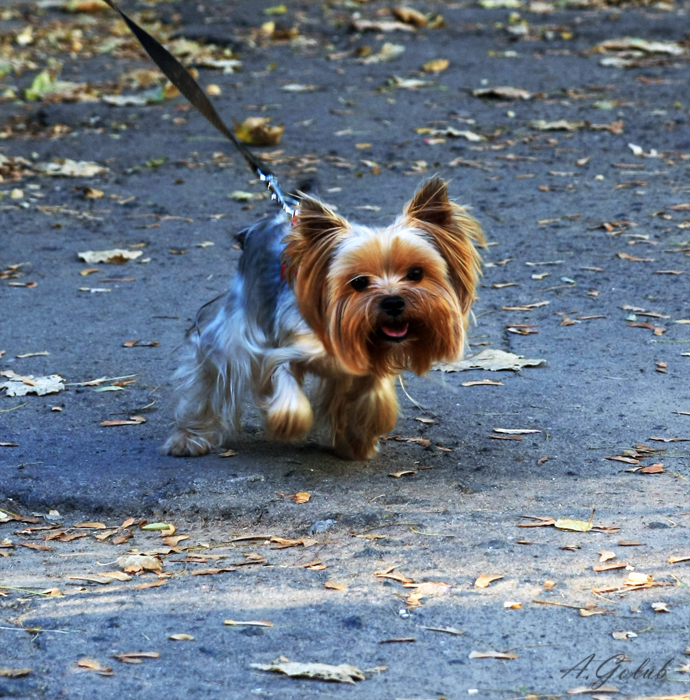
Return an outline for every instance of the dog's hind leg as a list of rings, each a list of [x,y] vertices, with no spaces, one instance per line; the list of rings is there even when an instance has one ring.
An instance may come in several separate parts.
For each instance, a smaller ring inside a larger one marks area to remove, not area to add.
[[[221,444],[226,431],[222,417],[222,412],[218,412],[218,402],[223,400],[224,388],[225,382],[216,364],[207,358],[197,362],[191,361],[183,365],[176,375],[183,380],[179,392],[180,398],[175,414],[175,424],[174,431],[162,448],[163,453],[178,456],[200,456],[209,452],[212,448]]]

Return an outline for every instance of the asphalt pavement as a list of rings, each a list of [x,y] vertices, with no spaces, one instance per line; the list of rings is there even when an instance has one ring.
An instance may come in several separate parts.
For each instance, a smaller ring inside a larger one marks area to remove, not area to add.
[[[171,428],[179,347],[199,307],[225,291],[242,253],[232,235],[276,209],[232,146],[165,84],[114,13],[86,0],[25,3],[4,1],[0,8],[0,384],[0,492],[0,696],[38,698],[196,697],[201,698],[530,698],[567,695],[690,698],[689,538],[690,420],[690,119],[688,3],[627,4],[526,2],[414,3],[416,14],[382,2],[268,3],[173,0],[122,6],[189,65],[227,123],[261,116],[285,128],[279,143],[257,148],[287,189],[312,176],[341,215],[374,226],[390,223],[426,176],[449,178],[449,193],[480,220],[489,241],[466,357],[497,349],[536,361],[519,371],[474,369],[404,377],[399,424],[370,463],[344,462],[321,445],[318,434],[295,446],[267,441],[257,411],[248,405],[244,434],[206,457],[182,460],[158,453]],[[301,678],[255,668],[283,657],[300,663],[352,664],[362,673],[353,684]],[[79,253],[123,249],[127,262],[87,262]],[[39,387],[55,374],[59,393],[11,395]],[[151,651],[138,665],[112,656]],[[146,555],[144,571],[120,558]]]

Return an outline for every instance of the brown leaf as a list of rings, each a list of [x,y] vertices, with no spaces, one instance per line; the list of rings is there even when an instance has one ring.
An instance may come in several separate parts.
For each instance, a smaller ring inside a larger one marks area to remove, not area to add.
[[[614,562],[612,563],[604,564],[600,565],[596,565],[592,567],[595,572],[601,572],[625,568],[629,565],[623,562]]]
[[[687,561],[690,561],[690,554],[686,555],[682,555],[676,556],[673,555],[668,558],[668,563],[673,564],[679,563]]]
[[[421,28],[427,25],[428,19],[424,14],[413,8],[403,6],[394,8],[391,11],[394,16],[403,23],[413,25],[414,27]]]
[[[263,146],[270,146],[277,145],[280,141],[284,131],[284,125],[274,126],[269,125],[270,118],[264,117],[248,117],[241,124],[234,120],[234,129],[235,135],[240,142],[250,145]]]
[[[140,651],[138,652],[131,652],[113,655],[113,658],[123,663],[134,664],[140,664],[142,663],[141,659],[147,658],[151,658],[155,659],[160,658],[160,653],[153,651]]]
[[[640,460],[620,455],[616,455],[614,456],[608,456],[603,458],[611,461],[617,461],[622,462],[627,464],[638,465],[640,464]]]
[[[402,477],[405,476],[413,476],[417,474],[417,470],[402,470],[400,471],[387,474],[389,475],[389,476],[397,479]]]
[[[242,626],[265,627],[270,628],[274,626],[274,622],[259,620],[244,621],[240,621],[229,619],[224,620],[224,624],[230,626]]]
[[[20,668],[16,669],[8,668],[0,668],[0,678],[18,678],[26,676],[33,672],[31,668]]]
[[[487,386],[485,385],[494,386],[503,386],[503,383],[500,381],[495,381],[487,379],[483,379],[481,380],[476,380],[464,382],[463,381],[461,385],[464,387],[479,386]]]
[[[652,262],[655,260],[652,258],[642,258],[636,257],[626,253],[620,252],[616,254],[618,258],[629,261],[634,262]]]
[[[348,585],[344,583],[340,583],[333,581],[329,580],[324,583],[324,588],[331,590],[346,591],[348,590]]]
[[[493,574],[482,574],[474,581],[474,586],[478,588],[486,588],[493,582],[504,578],[503,575]]]
[[[100,425],[104,427],[126,426],[129,425],[138,425],[146,422],[146,419],[142,416],[132,416],[127,420],[121,419],[117,419],[102,421]]]
[[[195,636],[185,633],[177,633],[168,636],[168,639],[175,641],[191,641],[195,640]]]
[[[99,661],[91,659],[85,658],[81,658],[77,663],[78,667],[93,671],[103,676],[112,676],[113,674],[112,668],[103,666]]]
[[[213,575],[217,574],[237,571],[237,568],[233,567],[227,567],[225,568],[213,568],[199,569],[191,572],[193,576],[208,575]]]

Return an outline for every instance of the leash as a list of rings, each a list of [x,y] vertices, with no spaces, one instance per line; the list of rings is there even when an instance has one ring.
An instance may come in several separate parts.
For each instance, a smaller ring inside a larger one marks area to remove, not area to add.
[[[283,193],[276,177],[265,163],[248,149],[225,124],[204,92],[186,68],[162,45],[129,17],[111,0],[103,1],[119,14],[148,54],[170,81],[195,108],[217,129],[232,142],[261,181],[265,182],[273,200],[292,218],[298,213],[298,200]]]

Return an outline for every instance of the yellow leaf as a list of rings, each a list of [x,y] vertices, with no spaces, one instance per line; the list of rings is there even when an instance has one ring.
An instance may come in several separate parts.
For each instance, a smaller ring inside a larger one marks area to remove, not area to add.
[[[271,119],[263,117],[249,117],[241,123],[234,121],[234,127],[235,135],[241,142],[249,145],[268,146],[277,145],[280,141],[284,131],[284,125],[274,126],[269,126],[268,123]]]
[[[312,495],[308,492],[297,492],[295,495],[295,504],[302,504],[307,503],[310,499]]]
[[[436,59],[426,63],[422,66],[422,70],[429,73],[438,73],[444,71],[448,68],[449,64],[449,59]]]
[[[190,634],[182,633],[176,633],[178,634],[169,635],[168,639],[176,641],[192,641],[196,638]]]

